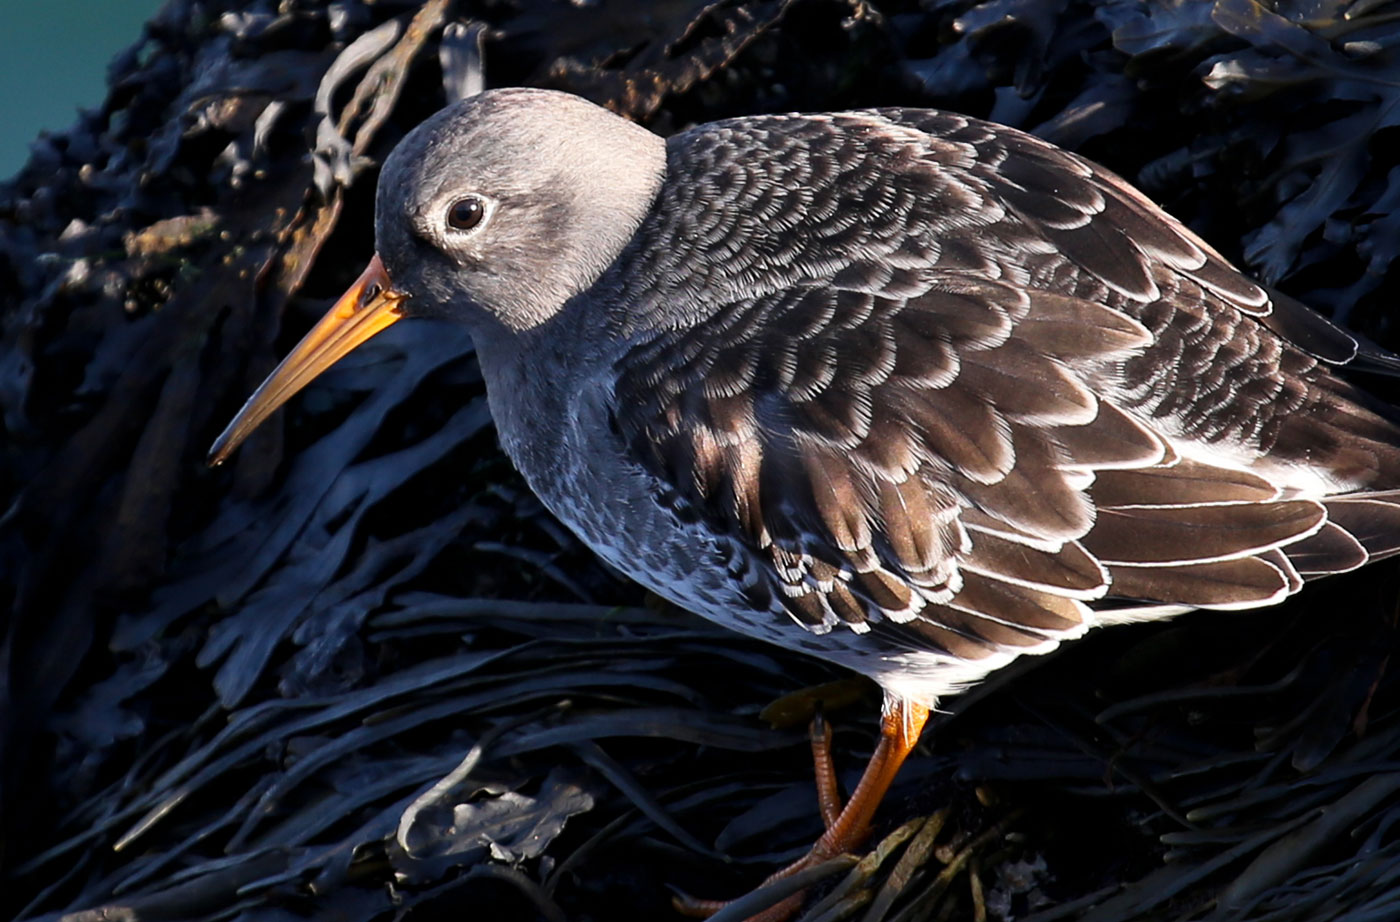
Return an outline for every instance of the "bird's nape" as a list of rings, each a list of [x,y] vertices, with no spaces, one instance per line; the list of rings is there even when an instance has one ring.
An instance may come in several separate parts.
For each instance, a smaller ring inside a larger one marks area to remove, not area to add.
[[[400,303],[407,296],[394,288],[380,259],[376,254],[361,275],[261,384],[211,446],[207,461],[210,466],[220,465],[273,413],[311,381],[358,346],[401,319]]]

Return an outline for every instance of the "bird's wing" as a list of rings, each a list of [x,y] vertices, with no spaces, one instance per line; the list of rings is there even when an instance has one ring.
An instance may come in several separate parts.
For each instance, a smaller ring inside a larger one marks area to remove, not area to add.
[[[673,167],[697,180],[675,186],[654,212],[685,245],[640,253],[655,297],[666,300],[674,280],[696,276],[696,290],[648,313],[667,323],[629,333],[636,344],[617,364],[613,421],[636,459],[667,487],[659,501],[743,544],[792,618],[817,632],[840,626],[963,657],[1042,642],[1082,630],[1093,604],[1109,597],[1182,606],[1246,607],[1278,601],[1309,575],[1358,567],[1369,551],[1352,533],[1381,534],[1396,524],[1393,499],[1337,507],[1329,522],[1327,493],[1400,485],[1397,429],[1317,360],[1346,361],[1357,345],[1336,327],[1293,310],[1277,318],[1269,294],[1117,176],[1019,131],[942,113],[883,110],[826,117],[779,117],[705,126],[672,145]],[[1290,334],[1323,353],[1313,357],[1286,339]],[[1299,469],[1316,479],[1300,488]]]
[[[1179,459],[1165,436],[1092,386],[1149,344],[1149,331],[1125,313],[1094,302],[959,274],[920,274],[918,289],[895,297],[824,284],[729,304],[705,325],[670,331],[634,348],[619,364],[613,411],[616,425],[636,459],[668,487],[659,501],[745,544],[792,618],[818,632],[843,624],[860,632],[891,621],[915,643],[970,657],[979,647],[1030,645],[1083,626],[1086,602],[1112,594],[1175,604],[1239,606],[1272,602],[1297,586],[1299,576],[1278,549],[1322,528],[1326,511],[1315,501],[1286,499],[1261,477]]]

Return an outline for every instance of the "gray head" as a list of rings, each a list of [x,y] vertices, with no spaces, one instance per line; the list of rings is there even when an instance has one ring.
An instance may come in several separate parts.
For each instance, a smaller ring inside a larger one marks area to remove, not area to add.
[[[378,189],[376,222],[377,254],[362,275],[261,385],[211,448],[210,463],[219,464],[266,418],[309,381],[355,347],[407,315],[444,316],[467,323],[476,338],[531,329],[553,317],[570,298],[590,287],[623,250],[652,205],[665,175],[665,142],[651,133],[578,97],[542,89],[491,90],[442,110],[410,133],[385,162]]]
[[[394,287],[412,297],[402,305],[409,314],[447,315],[478,327],[489,317],[518,332],[546,321],[571,297],[590,286],[617,257],[650,208],[665,175],[665,142],[654,134],[576,96],[554,91],[517,88],[488,91],[454,104],[421,124],[398,145],[386,162],[379,182],[376,215],[377,249]]]

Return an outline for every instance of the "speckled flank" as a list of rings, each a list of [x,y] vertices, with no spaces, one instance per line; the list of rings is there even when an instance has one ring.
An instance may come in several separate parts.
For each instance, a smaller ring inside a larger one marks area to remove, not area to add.
[[[516,91],[450,111],[386,166],[378,233],[386,266],[433,311],[471,324],[505,447],[548,506],[608,562],[676,603],[729,627],[845,664],[877,679],[890,693],[930,702],[1025,653],[1043,652],[1097,624],[1200,607],[1241,608],[1275,603],[1313,576],[1350,569],[1400,548],[1400,435],[1391,416],[1335,373],[1362,350],[1353,338],[1300,305],[1265,291],[1113,174],[1011,128],[915,109],[750,118],[702,125],[659,145],[616,117],[556,93]],[[499,203],[499,240],[489,226],[465,243],[423,227],[435,204],[475,189]],[[576,228],[563,228],[531,255],[509,241],[542,220],[563,187]],[[509,159],[476,150],[495,135],[540,137],[566,111],[570,144],[517,149]],[[525,286],[499,282],[504,271],[532,272],[541,281]],[[621,163],[640,177],[623,187],[611,180]],[[445,177],[424,200],[420,176]],[[422,258],[423,245],[440,248],[448,259]],[[579,164],[611,164],[607,177]]]

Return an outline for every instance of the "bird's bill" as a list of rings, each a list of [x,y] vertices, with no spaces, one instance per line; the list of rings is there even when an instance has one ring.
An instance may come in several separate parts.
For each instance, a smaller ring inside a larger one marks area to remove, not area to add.
[[[261,384],[212,445],[207,460],[210,467],[219,465],[260,425],[276,410],[312,380],[358,346],[398,321],[402,317],[400,303],[406,295],[394,289],[380,257],[376,254],[358,279]]]

